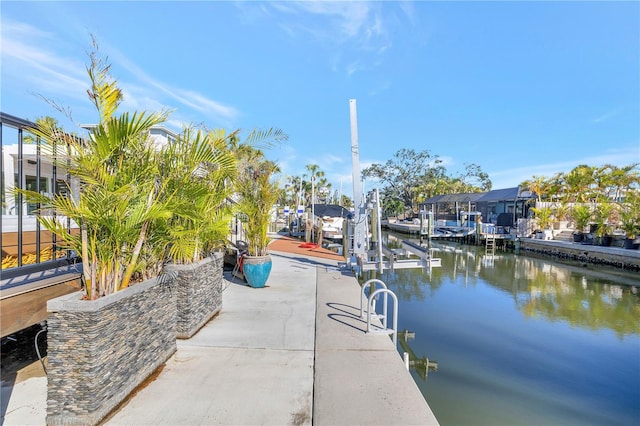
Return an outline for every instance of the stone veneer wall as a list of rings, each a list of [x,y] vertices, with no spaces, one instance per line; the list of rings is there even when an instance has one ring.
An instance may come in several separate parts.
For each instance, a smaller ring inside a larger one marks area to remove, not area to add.
[[[528,239],[520,239],[520,250],[528,253],[534,255],[553,258],[557,260],[566,260],[583,264],[601,265],[634,272],[640,271],[640,253],[636,250],[627,250],[615,247],[601,247],[590,245],[575,244],[565,245],[556,245],[552,242],[546,243],[542,240]]]
[[[222,309],[223,274],[223,253],[219,252],[195,264],[183,265],[168,265],[164,268],[168,274],[175,274],[171,286],[177,291],[177,313],[176,338],[187,339],[191,337]]]
[[[80,300],[81,293],[75,293],[50,300],[47,305],[49,313],[48,324],[48,357],[47,424],[96,424],[105,417],[139,385],[174,354],[177,348],[175,331],[176,313],[175,290],[168,285],[152,279],[93,301]]]

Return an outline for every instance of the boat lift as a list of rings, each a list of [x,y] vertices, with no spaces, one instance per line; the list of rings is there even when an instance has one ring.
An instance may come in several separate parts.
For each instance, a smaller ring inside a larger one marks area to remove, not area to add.
[[[345,254],[347,253],[347,264],[358,274],[365,271],[376,270],[381,273],[386,269],[390,270],[408,268],[429,268],[441,266],[441,259],[433,258],[431,250],[405,241],[402,242],[402,248],[391,249],[385,246],[382,241],[380,216],[382,212],[378,189],[371,191],[364,197],[360,188],[360,171],[357,126],[356,100],[351,98],[350,103],[352,165],[353,186],[355,211],[353,219],[347,222]],[[428,212],[421,212],[421,224],[424,224],[424,234],[429,242],[433,226],[433,221]]]
[[[350,99],[351,138],[353,187],[355,211],[354,217],[344,222],[345,231],[344,250],[348,260],[345,266],[349,266],[357,273],[369,270],[378,270],[381,274],[385,269],[390,270],[405,268],[429,268],[441,266],[441,258],[433,258],[430,243],[427,249],[419,245],[403,240],[400,248],[389,248],[382,243],[381,220],[382,208],[377,188],[364,197],[360,189],[360,171],[357,126],[356,99]],[[364,305],[366,288],[371,287],[369,295],[366,299],[367,334],[390,334],[396,347],[398,340],[398,298],[380,279],[371,279],[362,286],[360,313],[361,318],[365,317]],[[423,230],[429,244],[433,229],[433,217],[426,212],[421,212],[421,242]],[[388,327],[388,295],[393,299],[393,327]],[[383,309],[381,314],[375,312],[376,300],[383,295]],[[411,363],[411,354],[405,350],[402,357],[408,371]],[[426,370],[437,368],[437,363],[425,360]],[[376,320],[381,326],[373,325],[371,320]]]

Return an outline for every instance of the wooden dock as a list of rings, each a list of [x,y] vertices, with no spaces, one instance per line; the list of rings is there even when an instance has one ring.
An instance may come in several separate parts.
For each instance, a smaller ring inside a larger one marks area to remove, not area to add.
[[[40,272],[17,278],[3,279],[0,288],[0,336],[4,337],[46,320],[47,316],[46,304],[48,300],[76,291],[80,290],[80,273],[72,266]]]
[[[482,233],[478,234],[475,228],[456,226],[435,226],[433,232],[429,235],[423,232],[420,225],[411,223],[404,223],[392,222],[386,223],[383,226],[392,231],[410,235],[416,235],[425,239],[429,238],[433,240],[445,240],[474,245],[485,245],[487,238],[490,238],[493,243],[501,246],[505,246],[516,239],[512,234]]]

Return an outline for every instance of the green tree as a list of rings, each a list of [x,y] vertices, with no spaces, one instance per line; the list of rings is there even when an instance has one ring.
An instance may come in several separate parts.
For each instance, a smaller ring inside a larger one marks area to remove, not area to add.
[[[534,176],[530,180],[526,180],[521,183],[520,186],[527,189],[531,192],[536,195],[537,202],[542,202],[544,198],[548,197],[553,184],[552,180],[544,176]]]
[[[268,232],[272,209],[279,195],[279,189],[277,183],[271,179],[280,170],[274,162],[265,159],[261,152],[256,150],[250,155],[246,156],[240,162],[236,190],[238,197],[237,211],[243,213],[240,216],[245,228],[249,256],[263,256],[268,254],[268,245],[269,241]]]
[[[227,201],[231,194],[237,174],[236,157],[229,147],[229,136],[222,130],[205,132],[191,128],[185,128],[179,137],[162,148],[160,152],[160,166],[162,175],[167,177],[167,192],[170,196],[170,208],[173,215],[156,228],[155,237],[164,240],[163,248],[171,260],[177,263],[188,263],[200,261],[214,250],[224,246],[231,217],[231,211]]]
[[[43,209],[52,208],[60,215],[69,218],[80,227],[80,233],[68,233],[61,221],[51,216],[38,218],[42,225],[56,234],[63,245],[80,253],[83,263],[84,291],[88,299],[95,299],[126,288],[135,277],[145,278],[157,275],[163,260],[145,256],[155,251],[150,247],[149,236],[158,220],[169,217],[171,213],[167,206],[166,183],[159,170],[158,152],[149,136],[150,127],[164,123],[169,113],[127,113],[117,116],[116,111],[123,94],[109,73],[109,65],[99,56],[96,48],[90,55],[91,64],[87,68],[91,83],[89,97],[98,111],[99,121],[91,137],[85,140],[70,136],[49,122],[41,123],[33,132],[43,140],[43,150],[53,163],[65,168],[81,184],[78,197],[69,197],[65,194],[48,195],[25,191],[27,197],[42,204]]]
[[[480,166],[472,163],[473,164],[465,164],[465,171],[461,174],[458,177],[465,186],[465,190],[460,192],[483,192],[490,191],[492,187],[492,184],[488,174],[481,170]]]
[[[381,197],[384,205],[389,198],[400,200],[407,209],[415,210],[417,199],[422,185],[433,177],[440,176],[443,169],[442,160],[437,156],[432,155],[429,150],[418,151],[403,148],[395,153],[393,159],[388,160],[385,164],[375,163],[361,171],[363,178],[374,178],[382,184]]]
[[[472,164],[465,165],[465,172],[454,178],[449,176],[439,156],[431,154],[430,150],[417,151],[410,149],[401,149],[394,154],[394,158],[383,164],[374,164],[362,171],[362,176],[366,178],[375,178],[382,186],[380,192],[383,205],[400,200],[408,211],[417,212],[419,203],[432,196],[448,193],[465,192],[479,192],[491,187],[491,183],[486,173],[482,172],[479,166]]]
[[[351,198],[346,195],[342,194],[339,204],[344,207],[346,208],[350,208],[354,207],[352,198]]]
[[[316,164],[309,164],[305,166],[309,174],[309,182],[307,182],[305,186],[305,190],[309,192],[309,204],[316,204],[317,202],[318,190],[321,177],[322,179],[326,174],[320,170],[319,166]]]
[[[595,183],[595,167],[584,165],[578,165],[569,172],[564,175],[564,189],[568,196],[568,201],[573,202],[585,203],[589,201],[593,192],[593,186]]]

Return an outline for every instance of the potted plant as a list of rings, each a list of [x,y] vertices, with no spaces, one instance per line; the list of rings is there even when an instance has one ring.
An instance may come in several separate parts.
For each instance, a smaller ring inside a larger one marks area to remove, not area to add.
[[[561,202],[555,206],[553,210],[553,217],[557,220],[554,224],[554,229],[566,229],[568,224],[568,220],[567,219],[569,215],[570,211],[569,205],[565,202]]]
[[[622,204],[620,210],[620,227],[625,233],[625,239],[623,245],[624,249],[638,249],[639,244],[634,242],[640,229],[640,209],[636,204],[640,201],[640,197],[634,194],[634,197],[626,197],[631,201],[628,203]]]
[[[549,207],[543,207],[537,208],[535,207],[531,209],[535,214],[535,218],[537,222],[539,229],[536,233],[539,239],[549,239],[550,230],[552,224],[553,218],[553,210]]]
[[[156,239],[161,241],[167,263],[164,267],[164,272],[176,284],[177,310],[176,337],[181,338],[190,338],[222,309],[223,273],[223,250],[231,219],[231,210],[227,201],[232,191],[232,184],[236,174],[235,156],[228,146],[228,136],[222,131],[206,131],[185,128],[180,136],[166,145],[161,150],[161,174],[167,177],[166,191],[169,195],[171,216],[162,221],[156,229]]]
[[[614,208],[613,204],[607,201],[604,201],[597,204],[594,210],[594,216],[596,227],[594,241],[596,245],[606,246],[610,246],[612,241],[611,230],[611,226],[609,223],[609,218]]]
[[[584,235],[583,231],[591,219],[592,213],[589,205],[583,204],[578,204],[573,207],[571,215],[575,223],[575,229],[573,234],[573,238],[574,242],[579,242],[583,241]]]
[[[43,150],[54,163],[68,172],[76,183],[64,194],[41,194],[25,191],[27,198],[40,204],[42,210],[53,209],[59,217],[65,217],[77,224],[81,232],[69,234],[61,221],[51,216],[38,218],[44,227],[54,232],[65,248],[76,251],[82,258],[82,291],[48,301],[48,355],[47,424],[96,424],[123,400],[176,351],[175,328],[175,299],[172,291],[157,278],[163,264],[151,237],[159,220],[170,216],[165,189],[166,182],[158,167],[157,149],[149,136],[151,127],[165,122],[168,114],[125,113],[117,116],[115,112],[123,94],[109,75],[109,66],[93,51],[88,71],[91,82],[89,95],[99,114],[99,122],[88,139],[69,137],[58,129],[42,123],[33,132],[43,139]]]
[[[256,150],[257,155],[250,158],[245,157],[244,161],[239,165],[240,169],[236,185],[236,193],[238,197],[237,211],[242,213],[242,217],[248,249],[247,255],[242,258],[242,271],[249,285],[255,288],[260,288],[265,286],[271,270],[272,263],[268,248],[270,240],[268,236],[268,228],[271,220],[273,207],[279,196],[278,185],[272,181],[273,174],[279,171],[276,164],[264,158],[261,152]]]

